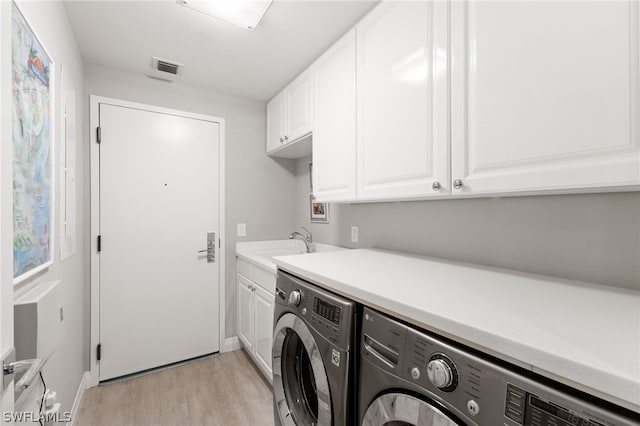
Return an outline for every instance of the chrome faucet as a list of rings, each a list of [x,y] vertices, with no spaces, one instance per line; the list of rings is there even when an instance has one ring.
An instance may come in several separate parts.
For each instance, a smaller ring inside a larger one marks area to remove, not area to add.
[[[289,235],[289,239],[296,239],[298,236],[305,244],[307,253],[311,253],[313,250],[313,239],[312,234],[307,228],[303,227],[301,227],[302,229],[306,231],[306,235],[304,235],[297,231],[295,231]]]

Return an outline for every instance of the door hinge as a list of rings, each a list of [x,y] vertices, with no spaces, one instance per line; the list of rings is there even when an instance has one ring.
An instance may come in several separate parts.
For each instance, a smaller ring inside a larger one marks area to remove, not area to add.
[[[102,143],[101,142],[101,127],[97,127],[96,132],[96,139],[98,144]]]
[[[98,344],[96,349],[97,359],[99,362],[101,359],[101,344]]]
[[[101,235],[98,235],[97,238],[97,252],[101,252]]]

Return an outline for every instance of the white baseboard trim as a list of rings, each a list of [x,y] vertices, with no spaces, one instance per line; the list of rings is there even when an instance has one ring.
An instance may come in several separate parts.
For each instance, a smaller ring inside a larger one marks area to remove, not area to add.
[[[220,351],[221,353],[235,351],[235,350],[239,350],[242,346],[240,341],[238,337],[236,336],[230,338],[226,338],[224,342],[224,346]]]
[[[85,371],[82,377],[81,381],[77,390],[76,394],[71,411],[71,421],[67,424],[70,426],[74,426],[78,415],[80,406],[85,390],[89,387],[90,375],[90,371]]]

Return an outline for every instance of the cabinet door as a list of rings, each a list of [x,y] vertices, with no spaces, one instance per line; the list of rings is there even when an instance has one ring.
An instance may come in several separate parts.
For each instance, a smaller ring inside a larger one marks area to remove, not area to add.
[[[357,79],[358,117],[357,154],[359,199],[421,198],[447,194],[449,190],[448,99],[448,2],[392,2],[380,4],[357,25],[358,74]]]
[[[244,345],[247,352],[251,353],[255,350],[253,344],[254,338],[254,332],[253,328],[254,318],[254,303],[253,290],[254,284],[242,275],[238,274],[237,291],[238,306],[237,323],[237,330],[238,336]]]
[[[452,179],[459,179],[463,186],[453,190],[453,194],[500,193],[523,193],[542,190],[553,191],[640,185],[640,162],[638,124],[640,113],[638,109],[640,76],[638,65],[640,38],[638,30],[639,6],[638,1],[520,2],[461,2],[452,2]]]
[[[286,101],[288,130],[285,134],[287,142],[291,142],[312,132],[312,95],[310,74],[308,71],[303,73],[287,87],[287,103]]]
[[[258,285],[254,293],[255,305],[255,358],[263,371],[268,372],[269,379],[272,379],[272,347],[274,318],[274,295],[269,293]]]
[[[315,112],[312,147],[313,167],[313,191],[318,201],[348,201],[356,199],[356,33],[353,29],[328,50],[316,63],[313,68]]]
[[[281,147],[284,143],[285,107],[285,93],[281,92],[267,104],[267,146],[266,151],[269,153]]]

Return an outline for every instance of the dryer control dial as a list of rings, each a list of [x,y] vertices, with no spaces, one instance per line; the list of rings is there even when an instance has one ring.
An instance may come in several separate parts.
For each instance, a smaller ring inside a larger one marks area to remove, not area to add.
[[[301,294],[299,290],[292,290],[289,296],[289,301],[288,301],[290,305],[298,306],[300,304],[301,300]]]
[[[456,388],[458,380],[457,379],[457,372],[455,366],[452,361],[443,355],[437,354],[432,357],[427,366],[427,374],[430,382],[438,388],[446,392],[452,391]]]

